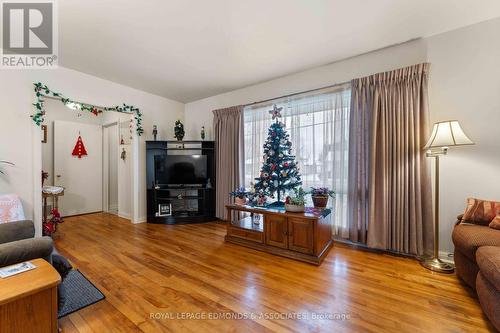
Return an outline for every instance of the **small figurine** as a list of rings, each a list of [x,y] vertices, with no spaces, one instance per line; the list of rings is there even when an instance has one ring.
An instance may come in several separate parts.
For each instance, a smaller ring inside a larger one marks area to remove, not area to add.
[[[125,161],[126,157],[126,151],[123,147],[123,150],[122,150],[120,158],[124,161]]]
[[[125,144],[124,139],[122,134],[121,137],[120,144],[123,145]]]
[[[158,140],[157,139],[157,133],[158,133],[157,129],[157,125],[153,125],[153,130],[152,135],[153,133],[154,141]]]
[[[205,128],[203,125],[201,128],[201,134],[200,132],[201,138],[203,141],[205,138]]]

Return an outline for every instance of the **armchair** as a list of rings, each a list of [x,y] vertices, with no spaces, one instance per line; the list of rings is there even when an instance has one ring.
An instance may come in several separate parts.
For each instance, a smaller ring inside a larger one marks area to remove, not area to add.
[[[0,267],[6,266],[38,258],[44,258],[51,263],[51,255],[54,248],[52,239],[49,237],[34,238],[35,232],[33,221],[27,220],[13,222],[3,223],[0,224]]]

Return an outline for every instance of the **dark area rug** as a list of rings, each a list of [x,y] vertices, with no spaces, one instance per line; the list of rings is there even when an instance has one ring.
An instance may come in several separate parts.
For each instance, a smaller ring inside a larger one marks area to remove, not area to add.
[[[98,289],[78,270],[71,270],[63,282],[64,289],[65,287],[66,299],[65,304],[58,314],[58,318],[61,318],[74,312],[100,301],[105,298],[104,294]]]

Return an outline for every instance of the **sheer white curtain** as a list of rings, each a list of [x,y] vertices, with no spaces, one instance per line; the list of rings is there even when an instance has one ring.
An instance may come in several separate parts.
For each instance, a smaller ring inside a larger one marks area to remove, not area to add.
[[[255,177],[259,174],[263,159],[263,145],[267,138],[267,131],[272,122],[271,116],[268,112],[274,104],[283,108],[282,119],[290,136],[292,143],[292,154],[296,155],[303,181],[303,188],[308,191],[310,187],[328,187],[336,191],[336,199],[329,202],[333,212],[333,229],[335,236],[348,238],[347,209],[348,160],[349,116],[351,94],[350,85],[346,84],[290,97],[252,105],[244,108],[244,126],[245,186],[249,188]]]

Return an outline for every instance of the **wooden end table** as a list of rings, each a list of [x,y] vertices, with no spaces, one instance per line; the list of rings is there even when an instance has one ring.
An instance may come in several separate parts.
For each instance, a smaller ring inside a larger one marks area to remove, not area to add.
[[[54,333],[58,331],[57,316],[57,287],[61,281],[59,273],[46,261],[42,259],[29,260],[37,268],[5,278],[0,279],[0,332],[5,333]]]

